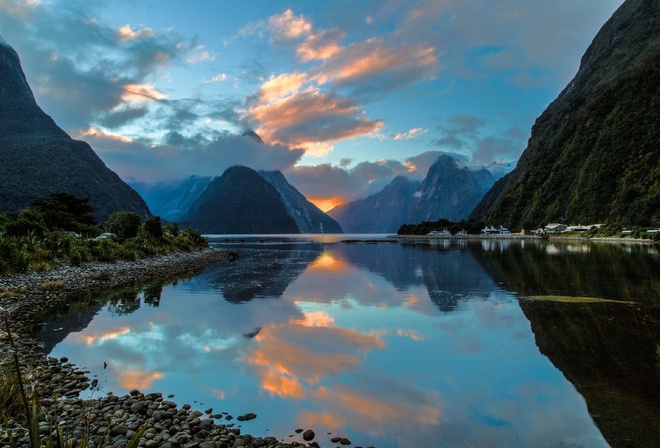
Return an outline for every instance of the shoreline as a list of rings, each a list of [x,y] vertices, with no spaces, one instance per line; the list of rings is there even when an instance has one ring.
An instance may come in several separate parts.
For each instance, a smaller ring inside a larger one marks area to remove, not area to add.
[[[227,412],[213,414],[212,408],[203,412],[192,409],[189,404],[179,406],[158,392],[143,393],[134,389],[128,395],[118,396],[110,392],[105,396],[89,400],[79,399],[80,392],[94,386],[94,381],[86,376],[91,372],[78,369],[66,356],[59,359],[42,354],[43,345],[31,337],[29,332],[36,317],[41,313],[55,308],[83,295],[161,278],[198,272],[210,264],[237,259],[238,253],[230,251],[208,248],[192,252],[180,252],[134,261],[121,261],[113,263],[84,263],[80,266],[63,265],[51,271],[12,275],[0,278],[0,306],[9,312],[11,330],[26,383],[42,401],[38,422],[40,437],[57,436],[57,429],[66,421],[67,435],[79,443],[83,434],[88,434],[92,446],[97,446],[107,438],[109,446],[125,446],[133,435],[146,425],[146,430],[138,446],[145,448],[177,448],[294,447],[318,446],[314,441],[307,445],[296,441],[284,442],[272,437],[255,437],[241,432]],[[11,419],[5,423],[0,420],[0,445],[8,444],[11,432],[18,447],[30,447],[30,441],[22,422]],[[5,335],[0,332],[0,367],[12,367],[11,347]],[[255,413],[236,417],[238,423],[255,418]],[[0,327],[5,331],[4,318]]]
[[[642,244],[656,244],[657,242],[651,239],[643,239],[616,237],[587,237],[575,235],[570,236],[552,235],[545,236],[533,235],[499,234],[501,235],[463,235],[459,236],[455,235],[449,236],[419,235],[388,235],[387,238],[405,240],[423,241],[428,240],[447,240],[451,241],[474,240],[543,240],[592,242],[599,243],[619,243]]]

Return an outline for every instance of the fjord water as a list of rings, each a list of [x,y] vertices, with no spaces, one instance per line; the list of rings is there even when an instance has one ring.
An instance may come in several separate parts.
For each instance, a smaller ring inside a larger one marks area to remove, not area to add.
[[[295,428],[313,429],[321,446],[329,446],[331,436],[348,437],[354,445],[385,447],[442,446],[622,446],[656,446],[660,398],[657,353],[660,292],[660,256],[655,247],[503,240],[388,243],[341,243],[346,237],[299,236],[222,238],[213,245],[240,252],[240,260],[212,265],[196,276],[117,291],[87,302],[45,322],[40,335],[52,356],[66,356],[99,380],[100,390],[88,391],[86,396],[99,396],[110,391],[121,395],[134,388],[174,395],[173,401],[236,416],[252,411],[259,416],[250,422],[221,421],[240,425],[243,432],[289,440],[301,440]]]

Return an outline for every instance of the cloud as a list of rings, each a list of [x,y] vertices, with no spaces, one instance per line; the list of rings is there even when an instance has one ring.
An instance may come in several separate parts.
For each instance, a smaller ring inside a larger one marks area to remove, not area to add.
[[[483,135],[487,126],[486,121],[478,117],[470,115],[454,115],[440,121],[436,129],[440,133],[440,137],[431,140],[431,145],[447,149],[450,153],[463,154],[463,158],[468,158],[471,165],[486,165],[496,159],[505,160],[516,160],[520,155],[525,147],[528,134],[517,128],[512,128],[494,135]],[[465,154],[470,154],[469,158]]]
[[[312,25],[310,21],[303,16],[295,16],[291,9],[287,9],[283,14],[271,16],[268,20],[268,26],[271,32],[271,39],[275,42],[287,42],[309,34],[312,29]]]
[[[303,154],[303,150],[291,150],[281,145],[260,144],[249,138],[227,133],[217,133],[210,138],[199,133],[190,135],[174,131],[165,135],[160,143],[155,145],[149,140],[134,139],[93,129],[83,136],[96,150],[110,168],[120,173],[123,178],[154,182],[187,177],[191,175],[210,176],[220,176],[229,166],[239,165],[248,166],[256,170],[284,170],[295,164]]]
[[[149,28],[134,29],[129,25],[113,28],[96,19],[98,5],[81,2],[58,3],[57,8],[37,2],[27,3],[11,0],[4,0],[0,5],[0,29],[6,30],[12,45],[21,56],[23,68],[42,108],[48,113],[57,112],[57,123],[71,133],[93,127],[95,117],[133,107],[135,102],[164,99],[165,95],[157,89],[148,79],[172,65],[193,48],[192,42],[186,42],[174,32],[159,33]]]
[[[323,93],[317,88],[306,84],[307,76],[302,73],[283,74],[270,77],[261,87],[258,93],[252,100],[252,105],[245,111],[245,118],[257,127],[257,131],[265,141],[286,145],[292,148],[305,148],[310,155],[325,156],[332,148],[332,144],[337,141],[365,135],[379,130],[383,125],[382,120],[372,120],[364,116],[364,111],[355,100],[328,93]]]
[[[144,28],[136,31],[132,29],[130,25],[126,24],[118,29],[117,32],[120,42],[126,42],[132,40],[148,38],[154,37],[155,34],[153,30],[149,28]]]
[[[391,45],[384,38],[374,37],[362,42],[356,43],[347,47],[334,58],[330,59],[314,71],[314,79],[321,85],[330,82],[335,87],[352,87],[355,94],[372,93],[400,89],[415,82],[432,76],[437,70],[437,59],[434,47],[422,45]]]
[[[283,172],[289,181],[294,186],[309,199],[316,203],[320,201],[332,201],[336,204],[355,200],[374,193],[370,187],[377,182],[379,191],[383,186],[381,180],[387,183],[393,178],[400,175],[411,175],[410,169],[404,163],[393,160],[380,160],[373,162],[361,162],[352,168],[348,168],[348,163],[341,168],[327,163],[316,165],[300,165],[289,168]]]

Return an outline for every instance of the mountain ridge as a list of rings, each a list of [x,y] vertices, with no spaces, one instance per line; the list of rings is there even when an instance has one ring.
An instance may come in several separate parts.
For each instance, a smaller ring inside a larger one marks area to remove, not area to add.
[[[143,218],[152,216],[146,204],[136,191],[121,180],[118,175],[108,168],[87,143],[73,139],[63,130],[38,105],[22,69],[19,56],[12,47],[0,38],[0,121],[0,159],[2,163],[0,170],[0,211],[17,212],[24,208],[34,199],[61,192],[69,193],[79,197],[88,197],[96,219],[102,221],[115,211],[133,211]]]
[[[660,66],[660,3],[652,0],[627,0],[602,27],[583,56],[577,74],[535,122],[528,145],[514,170],[498,181],[470,215],[471,218],[501,223],[513,228],[534,228],[550,222],[589,223],[603,222],[647,226],[660,224],[660,151],[656,148],[660,137]]]

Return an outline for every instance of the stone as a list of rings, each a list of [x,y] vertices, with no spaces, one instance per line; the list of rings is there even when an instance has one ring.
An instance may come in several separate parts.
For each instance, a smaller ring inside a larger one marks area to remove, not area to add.
[[[148,404],[145,402],[141,401],[132,404],[129,409],[130,409],[131,414],[143,414],[146,410],[148,408]]]
[[[114,437],[120,435],[125,435],[129,431],[129,427],[125,425],[116,425],[110,429],[110,437]]]
[[[314,439],[315,438],[315,434],[313,430],[309,429],[303,432],[303,440],[308,441],[310,441]]]

